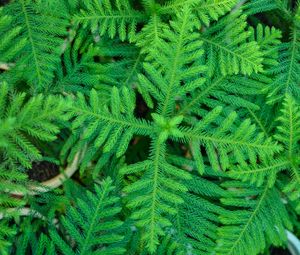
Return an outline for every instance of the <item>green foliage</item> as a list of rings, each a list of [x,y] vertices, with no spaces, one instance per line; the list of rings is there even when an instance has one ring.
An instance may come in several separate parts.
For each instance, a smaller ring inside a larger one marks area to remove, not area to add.
[[[71,93],[75,93],[79,91],[86,91],[91,88],[99,81],[98,73],[94,71],[95,67],[94,59],[93,59],[96,55],[95,51],[95,47],[92,47],[92,39],[86,40],[87,31],[81,30],[74,37],[72,45],[71,43],[67,44],[66,48],[62,57],[61,63],[57,63],[58,68],[57,68],[55,73],[57,80],[55,84],[50,87],[52,92]],[[60,69],[60,66],[65,67]],[[90,67],[93,66],[93,69]]]
[[[181,131],[184,138],[190,141],[192,151],[200,173],[204,173],[204,161],[199,148],[200,146],[204,146],[211,166],[216,170],[227,170],[231,164],[236,162],[240,165],[243,166],[247,165],[246,161],[248,160],[253,164],[256,162],[259,156],[261,160],[265,160],[276,152],[280,152],[280,147],[272,142],[271,138],[265,139],[263,133],[257,133],[253,124],[252,126],[249,120],[244,120],[239,126],[233,127],[235,121],[238,115],[234,112],[230,113],[221,123],[218,123],[218,126],[215,130],[213,124],[219,116],[223,108],[218,107],[207,114],[203,120],[198,121],[197,125],[190,129]],[[232,153],[230,159],[227,155]]]
[[[186,172],[171,165],[164,159],[165,151],[165,142],[158,140],[153,140],[150,159],[145,161],[134,164],[121,169],[121,174],[143,173],[142,177],[137,181],[125,187],[124,191],[129,194],[127,206],[135,210],[131,217],[137,221],[137,226],[145,228],[145,232],[143,236],[143,240],[150,252],[154,252],[159,242],[159,236],[164,234],[164,228],[172,225],[171,223],[165,215],[173,215],[177,213],[176,206],[184,202],[182,198],[177,194],[179,193],[187,191],[187,187],[179,182],[179,181],[190,179],[190,175]]]
[[[157,49],[162,42],[164,37],[164,30],[168,28],[167,24],[164,23],[159,15],[154,15],[149,19],[148,23],[144,26],[140,33],[137,34],[135,38],[136,44],[137,46],[141,47],[142,52],[149,55],[151,58],[151,53],[155,54],[156,51],[157,53]]]
[[[177,15],[177,22],[170,23],[170,29],[164,31],[166,39],[161,41],[156,54],[152,54],[155,59],[155,64],[160,66],[156,69],[155,66],[147,62],[143,65],[148,77],[139,74],[139,89],[149,106],[152,108],[153,103],[149,94],[151,94],[159,103],[158,112],[165,116],[171,112],[174,108],[175,100],[175,93],[177,97],[183,96],[187,93],[192,91],[204,82],[204,78],[200,74],[204,72],[206,68],[197,60],[203,55],[202,43],[197,33],[190,33],[189,31],[193,29],[197,23],[194,19],[189,8],[184,8],[182,12]],[[183,81],[185,86],[180,86]]]
[[[16,233],[16,232],[15,228],[10,227],[8,221],[9,220],[5,220],[1,219],[0,226],[0,246],[1,254],[5,254],[3,255],[10,254],[6,252],[11,245],[11,243],[9,240],[9,238],[13,237]]]
[[[93,70],[98,70],[98,76],[100,80],[101,85],[95,86],[101,88],[100,92],[104,89],[104,85],[108,85],[107,91],[113,86],[121,87],[122,86],[131,87],[132,83],[136,82],[137,78],[136,76],[140,71],[142,67],[142,62],[144,58],[139,48],[132,44],[124,43],[118,40],[114,40],[108,43],[100,41],[97,45],[96,55],[101,56],[107,59],[104,63],[100,65],[98,63],[98,68],[95,68],[95,65],[92,66]],[[119,58],[118,64],[114,63],[111,60],[114,58]]]
[[[292,94],[296,98],[298,99],[300,94],[298,86],[299,82],[299,78],[300,62],[299,56],[300,50],[300,34],[299,30],[300,26],[300,19],[294,18],[289,28],[290,40],[279,45],[279,65],[272,68],[271,72],[276,77],[270,85],[268,95],[268,99],[269,103],[273,103],[277,101],[281,101],[286,93]]]
[[[278,10],[284,12],[284,14],[288,16],[290,15],[289,6],[288,8],[289,5],[287,0],[260,0],[262,1],[249,0],[243,7],[244,8],[247,14],[254,14],[263,12],[272,11]],[[286,16],[285,17],[282,18],[286,18]]]
[[[186,184],[189,185],[189,192],[183,195],[184,202],[180,207],[179,213],[173,217],[173,221],[175,227],[173,237],[177,244],[178,248],[182,253],[178,254],[211,254],[215,248],[215,242],[218,237],[216,233],[220,222],[218,216],[223,214],[225,211],[218,203],[218,198],[225,194],[225,191],[217,185],[208,181],[204,178],[200,178],[194,175],[192,180],[186,181]],[[205,186],[205,190],[201,188]]]
[[[6,83],[1,83],[0,92],[0,156],[1,162],[0,167],[0,222],[1,227],[0,236],[0,252],[6,250],[9,246],[9,241],[5,237],[11,237],[16,232],[10,228],[3,219],[1,222],[1,217],[9,217],[11,213],[15,213],[11,208],[19,208],[25,205],[26,201],[12,195],[20,193],[26,194],[27,178],[23,168],[31,168],[32,161],[41,160],[42,156],[39,150],[35,144],[38,140],[48,142],[56,139],[56,135],[59,131],[58,122],[64,119],[63,115],[66,105],[62,99],[57,97],[51,96],[47,97],[40,95],[33,97],[28,100],[25,93],[18,93],[10,92]]]
[[[275,135],[276,139],[284,145],[286,149],[286,154],[282,156],[290,163],[288,168],[291,174],[291,180],[285,185],[284,192],[288,193],[291,200],[298,201],[296,210],[299,211],[300,209],[299,197],[300,195],[300,175],[298,155],[299,151],[299,142],[300,136],[299,127],[300,123],[299,106],[292,97],[287,95],[283,104],[281,115],[278,119],[279,123],[277,134]]]
[[[210,21],[215,20],[217,20],[226,13],[230,11],[237,3],[239,1],[235,0],[199,0],[191,0],[184,2],[183,2],[179,0],[173,0],[175,1],[170,1],[162,8],[161,12],[164,13],[169,13],[175,10],[175,11],[186,5],[192,7],[192,8],[195,14],[196,13],[199,18],[199,20],[205,24],[205,25],[209,25]]]
[[[1,15],[0,20],[0,35],[2,39],[0,45],[0,64],[2,64],[8,62],[12,60],[18,55],[25,45],[26,41],[24,38],[19,38],[18,35],[20,32],[21,28],[19,27],[14,27],[13,29],[9,29],[12,23],[13,19],[11,16],[5,15],[3,10],[1,7],[0,12]]]
[[[255,31],[253,28],[253,35],[263,53],[264,58],[262,63],[266,66],[272,66],[277,65],[278,51],[276,46],[280,45],[281,32],[273,27],[269,28],[271,27],[266,26],[264,27],[260,24],[258,24]]]
[[[291,200],[298,200],[300,193],[299,187],[300,181],[299,176],[300,176],[298,159],[300,134],[299,131],[300,123],[299,106],[291,96],[286,95],[281,111],[280,116],[276,119],[279,123],[275,135],[276,140],[284,146],[285,153],[276,154],[276,158],[264,162],[264,164],[258,164],[254,162],[254,165],[250,166],[233,168],[230,172],[231,176],[245,181],[249,181],[259,186],[267,181],[269,186],[273,186],[275,182],[277,173],[284,170],[289,170],[291,177],[285,184],[283,191],[286,192]],[[300,205],[297,203],[296,209],[300,211]]]
[[[61,53],[61,48],[64,41],[62,37],[66,35],[66,27],[67,23],[65,17],[67,13],[63,11],[63,4],[56,0],[56,6],[51,4],[52,10],[50,13],[47,9],[48,6],[42,2],[38,2],[37,4],[33,4],[28,0],[23,0],[21,1],[16,1],[10,5],[5,9],[7,13],[13,17],[11,25],[13,29],[10,33],[14,33],[14,29],[18,28],[18,37],[22,44],[25,44],[18,56],[19,59],[12,73],[6,80],[10,79],[14,80],[15,73],[19,74],[20,79],[26,79],[31,87],[33,92],[40,92],[48,87],[52,81],[56,64],[59,60],[59,56]],[[22,73],[21,78],[20,73]]]
[[[275,245],[281,245],[285,240],[285,228],[291,228],[291,225],[286,208],[281,202],[280,194],[275,188],[269,189],[268,186],[258,188],[254,188],[246,184],[242,184],[235,181],[230,181],[223,184],[225,188],[230,189],[228,197],[224,197],[222,200],[223,204],[229,206],[239,208],[236,210],[229,210],[221,215],[220,219],[224,226],[219,229],[219,234],[220,238],[218,241],[217,254],[242,254],[258,254],[264,250],[270,241]]]
[[[0,89],[0,118],[1,122],[0,133],[0,148],[1,156],[4,160],[8,160],[14,163],[19,163],[25,167],[30,169],[32,160],[40,160],[42,157],[37,147],[32,143],[31,139],[36,139],[48,142],[56,139],[56,134],[60,131],[57,122],[65,119],[63,114],[67,105],[62,98],[53,96],[46,97],[41,94],[31,98],[26,102],[26,93],[9,93],[7,84],[2,82]]]
[[[112,1],[110,0],[100,1],[94,0],[92,1],[84,1],[84,9],[81,9],[80,13],[73,17],[74,22],[78,24],[82,24],[86,27],[89,26],[93,33],[98,33],[101,35],[108,34],[110,38],[114,38],[117,35],[123,42],[127,37],[127,33],[131,37],[135,35],[137,23],[143,20],[144,18],[142,14],[131,7],[129,1],[121,0],[116,0]]]
[[[79,199],[75,201],[76,206],[68,208],[67,211],[66,216],[61,218],[62,225],[66,230],[70,237],[76,243],[71,245],[64,241],[55,230],[50,230],[50,235],[56,247],[64,254],[124,254],[125,250],[116,244],[118,242],[124,237],[116,232],[123,223],[115,216],[121,211],[121,207],[115,205],[120,199],[112,194],[114,188],[111,179],[105,179],[100,186],[95,185],[95,193],[87,191],[85,200]]]
[[[42,233],[38,236],[34,233],[35,229],[33,227],[29,227],[23,232],[25,232],[16,242],[16,255],[27,254],[25,253],[29,251],[31,254],[40,255],[47,254],[45,255],[55,254],[55,252],[54,245],[46,234]]]
[[[240,12],[236,12],[227,16],[218,22],[213,26],[210,27],[204,32],[202,37],[207,55],[209,71],[208,73],[210,76],[215,72],[219,72],[223,75],[240,73],[249,75],[253,72],[262,72],[263,68],[262,67],[263,55],[259,48],[258,42],[250,40],[251,33],[247,30],[246,15],[240,15]]]
[[[254,14],[269,11],[283,7],[286,5],[287,1],[275,0],[264,0],[260,1],[250,0],[251,1],[247,1],[247,2],[243,7],[246,11],[247,14]]]
[[[147,121],[136,119],[133,114],[134,108],[134,95],[124,86],[120,94],[118,89],[114,87],[112,91],[111,99],[109,103],[109,107],[105,105],[95,90],[91,90],[89,102],[86,102],[83,94],[78,94],[78,102],[72,105],[70,109],[71,116],[76,116],[76,118],[73,122],[72,127],[76,133],[80,133],[82,134],[74,151],[81,147],[87,143],[92,144],[89,148],[89,152],[83,160],[82,159],[81,171],[84,171],[87,164],[97,152],[99,147],[103,146],[103,153],[110,154],[114,153],[118,157],[122,156],[126,151],[129,144],[134,134],[145,135],[151,134],[152,129],[150,125]],[[72,136],[70,142],[68,145],[69,149],[73,145]],[[101,161],[104,158],[99,158],[99,168],[102,164]],[[97,166],[97,164],[94,170],[96,173],[100,170]],[[125,101],[120,101],[122,97]]]
[[[256,255],[268,252],[271,246],[285,246],[287,241],[286,230],[299,229],[300,193],[299,146],[300,142],[299,85],[300,57],[299,46],[300,4],[285,0],[185,0],[63,0],[14,0],[0,8],[0,254],[55,254],[204,255]],[[32,193],[34,186],[39,184],[34,178],[44,179],[45,175],[49,179],[40,186],[53,185],[58,188]]]
[[[1,198],[0,205],[0,214],[4,214],[6,213],[8,208],[16,208],[20,207],[24,205],[24,201],[10,195],[12,194],[9,193],[16,192],[26,192],[26,188],[25,188],[24,184],[27,179],[27,177],[25,174],[18,170],[9,170],[8,168],[9,166],[8,162],[5,162],[0,165],[0,178],[1,182],[0,187],[0,194]]]

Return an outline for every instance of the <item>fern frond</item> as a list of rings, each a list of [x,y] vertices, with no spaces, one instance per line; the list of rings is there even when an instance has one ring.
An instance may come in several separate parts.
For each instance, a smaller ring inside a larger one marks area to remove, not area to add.
[[[18,198],[12,196],[11,193],[16,192],[24,192],[25,194],[26,189],[25,182],[27,179],[27,175],[18,169],[14,169],[10,170],[9,167],[14,167],[14,166],[7,164],[10,162],[5,162],[0,165],[0,214],[5,214],[8,208],[16,208],[20,207],[25,204],[25,201]]]
[[[253,98],[259,95],[263,95],[266,93],[262,90],[272,83],[272,78],[265,74],[261,73],[257,74],[253,72],[250,76],[240,75],[223,75],[212,73],[212,77],[206,77],[206,81],[193,92],[189,93],[191,96],[184,97],[181,108],[178,113],[183,115],[194,114],[201,117],[206,115],[208,113],[203,108],[204,105],[209,108],[213,108],[217,106],[229,107],[239,111],[241,107],[253,112],[258,110],[261,104]],[[253,41],[256,40],[262,52],[263,61],[262,62],[265,68],[273,67],[277,62],[278,53],[277,48],[281,34],[280,31],[273,28],[265,27],[265,28],[258,24],[256,30],[250,29],[252,34],[251,36]],[[251,114],[248,116],[252,117]]]
[[[182,12],[178,13],[177,20],[170,23],[172,30],[168,29],[164,31],[167,39],[163,41],[156,51],[154,63],[160,67],[155,69],[154,65],[145,62],[144,67],[147,73],[147,77],[143,75],[139,75],[139,85],[143,96],[149,99],[149,92],[159,103],[158,112],[165,116],[171,113],[174,109],[175,99],[182,96],[200,86],[204,82],[204,78],[200,75],[207,69],[199,62],[199,60],[203,54],[202,43],[199,39],[199,34],[195,32],[189,32],[195,27],[197,22],[193,18],[191,12],[188,8],[184,8]],[[162,73],[157,69],[162,68]],[[180,85],[184,82],[185,86]]]
[[[26,254],[26,252],[30,252],[31,254],[38,255],[48,255],[55,254],[55,248],[53,243],[49,237],[46,234],[42,233],[38,236],[36,233],[36,229],[30,225],[30,221],[28,225],[27,223],[27,228],[22,231],[24,231],[20,237],[15,241],[15,254],[17,255]]]
[[[96,55],[108,60],[99,65],[92,65],[91,67],[99,74],[100,84],[95,86],[100,91],[105,89],[104,85],[108,85],[111,88],[113,85],[118,87],[125,86],[131,88],[133,84],[135,84],[137,80],[137,74],[142,70],[142,64],[144,60],[144,56],[139,48],[132,44],[127,44],[118,40],[110,40],[109,42],[99,40],[101,42],[97,43],[95,51]],[[116,57],[118,59],[117,64],[115,61]],[[108,95],[109,98],[110,91]]]
[[[15,27],[20,27],[19,36],[19,40],[25,40],[26,44],[22,51],[22,55],[18,60],[14,72],[19,72],[23,74],[23,76],[28,82],[34,92],[40,92],[49,86],[54,76],[54,71],[58,62],[64,40],[63,36],[66,36],[66,27],[68,23],[65,16],[64,12],[58,11],[62,4],[60,1],[56,1],[56,11],[48,12],[42,2],[35,3],[30,0],[20,0],[9,4],[6,8],[7,12],[14,17],[13,23]],[[10,76],[13,81],[14,79],[14,74],[13,72]]]
[[[90,143],[91,145],[87,154],[86,155],[87,158],[83,158],[83,162],[89,162],[98,151],[100,147],[103,147],[103,152],[108,154],[115,153],[119,157],[124,154],[134,134],[150,136],[155,129],[145,120],[137,119],[134,117],[135,99],[134,95],[125,86],[120,92],[115,86],[112,90],[111,100],[109,106],[104,105],[95,90],[91,90],[89,102],[87,102],[82,94],[79,94],[77,102],[72,104],[70,111],[70,115],[76,117],[73,123],[73,129],[77,132],[82,133],[81,138],[82,144]],[[83,172],[85,168],[80,169]],[[104,160],[105,156],[101,159]]]
[[[237,0],[216,0],[218,1],[212,0],[206,0],[202,4],[195,7],[195,11],[196,11],[200,19],[203,23],[207,25],[209,24],[210,20],[217,20],[222,16],[231,10],[238,2]]]
[[[290,179],[286,184],[284,188],[283,187],[283,192],[285,192],[288,196],[290,200],[295,202],[295,208],[298,214],[300,211],[300,204],[299,200],[300,196],[300,170],[299,163],[295,164],[296,163],[293,163],[290,169],[291,178]]]
[[[192,179],[184,182],[189,189],[189,192],[182,195],[185,202],[182,205],[178,206],[178,214],[173,216],[173,229],[172,227],[173,238],[179,246],[182,254],[213,254],[216,245],[218,224],[220,224],[218,216],[222,214],[224,210],[218,203],[217,200],[224,195],[224,191],[216,184],[194,175]]]
[[[300,23],[298,20],[298,24],[295,20],[295,24],[291,27],[291,41],[282,43],[279,46],[279,65],[272,67],[271,73],[276,76],[274,80],[268,87],[268,102],[272,104],[279,101],[283,99],[285,93],[289,93],[298,99],[300,95],[300,91],[298,85],[300,81],[299,77],[300,67],[300,28]]]
[[[58,92],[70,93],[80,92],[88,95],[92,88],[96,89],[101,97],[101,101],[105,102],[109,101],[112,87],[115,86],[119,87],[124,86],[131,88],[133,82],[137,81],[137,73],[141,70],[144,57],[138,48],[133,45],[122,43],[118,40],[110,40],[108,43],[105,39],[95,43],[89,35],[89,32],[81,28],[77,32],[72,42],[68,43],[60,64],[59,64],[55,73],[57,81],[51,89],[51,93]],[[104,59],[100,63],[94,60],[98,58]],[[117,62],[113,59],[119,58]]]
[[[286,148],[288,152],[288,156],[291,160],[298,150],[298,143],[300,139],[300,115],[299,108],[300,110],[299,104],[295,102],[294,98],[287,94],[285,97],[281,110],[281,114],[278,120],[280,123],[277,128],[278,132],[276,133],[275,138],[283,144]]]
[[[94,57],[97,55],[95,47],[91,46],[92,42],[91,38],[86,39],[88,32],[83,30],[79,30],[75,36],[72,43],[68,42],[65,50],[62,56],[61,60],[58,64],[55,73],[56,83],[51,86],[50,91],[54,93],[55,92],[66,93],[85,92],[90,90],[94,85],[98,83],[99,79],[99,74],[94,70],[97,65],[94,61]]]
[[[121,208],[115,204],[118,202],[119,198],[113,195],[114,187],[110,178],[106,178],[102,183],[101,186],[95,186],[95,192],[93,193],[88,191],[84,200],[78,198],[75,202],[75,207],[71,207],[67,210],[66,217],[62,216],[60,220],[63,226],[75,242],[75,247],[73,247],[54,230],[50,230],[50,236],[56,247],[60,251],[65,254],[78,254],[82,255],[103,254],[109,254],[113,255],[120,254],[124,254],[125,250],[117,243],[124,238],[117,231],[123,223],[117,218],[117,214],[121,211]]]
[[[277,127],[277,132],[274,137],[283,145],[284,151],[274,159],[267,161],[263,161],[258,164],[255,161],[253,166],[243,166],[233,167],[229,173],[230,176],[236,178],[255,184],[259,186],[265,183],[270,187],[274,185],[278,171],[286,170],[290,172],[291,176],[290,180],[284,183],[283,191],[288,195],[291,200],[295,201],[299,200],[300,194],[300,175],[298,157],[299,150],[298,145],[300,137],[300,123],[299,106],[291,96],[286,95],[281,112],[281,114],[278,120],[280,124]],[[300,210],[300,204],[296,202],[297,206],[297,210]]]
[[[62,98],[53,96],[45,97],[43,95],[39,95],[30,99],[29,101],[25,102],[26,93],[18,94],[9,94],[7,83],[2,83],[0,89],[0,117],[1,123],[5,123],[0,127],[0,151],[4,158],[21,163],[24,167],[29,168],[33,160],[42,159],[39,151],[29,139],[33,138],[44,141],[53,141],[60,129],[57,123],[65,119],[64,114],[66,103]],[[10,103],[9,98],[13,98]]]
[[[289,168],[291,175],[291,179],[290,183],[287,183],[284,191],[289,195],[290,199],[295,201],[299,200],[300,194],[300,172],[298,155],[299,153],[300,127],[300,122],[299,105],[294,99],[294,98],[287,94],[285,97],[281,111],[281,116],[277,119],[280,123],[277,128],[277,133],[275,134],[275,138],[284,145],[286,153],[283,157],[291,163]],[[298,202],[297,210],[300,210],[300,203]]]
[[[26,43],[26,42],[25,38],[19,38],[21,27],[15,27],[11,29],[10,28],[10,27],[13,22],[13,18],[8,15],[5,15],[4,12],[3,8],[0,8],[0,38],[2,38],[0,44],[0,65],[7,64],[12,61],[17,57],[24,47]],[[8,65],[7,68],[9,67]]]
[[[4,255],[9,255],[9,249],[11,245],[12,241],[12,239],[15,235],[17,231],[16,231],[15,227],[13,227],[9,226],[9,220],[5,220],[1,219],[0,222],[0,253]]]
[[[245,120],[237,126],[233,125],[237,118],[237,114],[233,112],[214,128],[214,123],[220,115],[222,111],[222,107],[217,107],[210,112],[192,128],[179,127],[185,140],[190,141],[193,154],[198,166],[199,172],[203,174],[204,168],[203,157],[200,151],[200,146],[204,147],[208,156],[209,161],[213,169],[218,170],[222,169],[225,170],[229,168],[230,164],[235,163],[230,161],[234,158],[237,162],[243,166],[247,165],[247,159],[254,165],[258,157],[263,160],[264,160],[280,151],[281,147],[275,143],[269,138],[265,138],[262,133],[257,134],[255,126],[251,124],[250,120]]]
[[[171,233],[166,234],[162,239],[159,246],[157,250],[157,254],[163,255],[174,254],[178,255],[182,255],[184,254],[182,250],[180,248],[180,244],[174,240],[172,233],[172,228],[170,231]],[[140,254],[142,255],[146,255],[147,254],[145,250],[144,254]]]
[[[228,182],[222,185],[228,189],[229,196],[222,199],[223,204],[232,208],[221,215],[220,220],[224,225],[219,230],[219,237],[216,254],[221,255],[255,255],[263,251],[270,244],[277,246],[281,245],[286,242],[286,228],[291,228],[291,223],[286,209],[281,200],[279,192],[275,188],[269,189],[268,186],[258,188],[254,188],[246,184],[242,184],[235,181]]]
[[[101,35],[108,34],[110,38],[114,38],[118,34],[119,38],[123,41],[128,38],[130,39],[133,38],[136,32],[136,28],[137,24],[145,19],[144,14],[134,9],[130,6],[130,2],[125,0],[105,0],[100,2],[96,0],[91,1],[84,1],[84,9],[81,9],[80,13],[73,16],[73,21],[77,24],[81,24],[85,27],[89,27],[94,33],[98,33]]]
[[[263,71],[262,65],[263,59],[263,55],[257,42],[249,39],[251,39],[251,33],[247,28],[246,15],[244,15],[239,12],[235,12],[228,15],[222,19],[216,24],[208,28],[201,37],[204,43],[204,48],[206,53],[209,76],[212,76],[216,71],[223,75],[232,74],[240,74],[238,73],[249,75],[254,72],[257,73]]]
[[[25,205],[26,201],[21,199],[17,197],[13,197],[10,193],[17,192],[26,192],[26,184],[27,176],[18,169],[13,165],[6,161],[7,162],[1,162],[0,167],[0,254],[9,254],[9,247],[10,247],[14,237],[17,232],[15,227],[13,227],[9,224],[9,220],[5,217],[9,217],[11,208],[19,208]]]
[[[276,123],[274,121],[274,116],[276,113],[278,109],[274,108],[270,105],[266,104],[266,100],[265,95],[260,95],[254,98],[253,99],[253,103],[254,103],[260,106],[259,110],[252,110],[252,109],[248,107],[244,112],[240,111],[240,117],[244,116],[244,117],[252,119],[253,123],[257,126],[258,130],[263,133],[267,137],[271,136],[274,127]],[[271,79],[269,77],[265,76],[266,80],[260,84],[263,86],[267,84],[268,84]]]
[[[243,9],[247,15],[251,15],[259,13],[266,12],[274,10],[284,10],[285,15],[289,14],[291,13],[287,12],[287,7],[288,1],[276,0],[262,0],[258,1],[254,0],[248,0],[242,7]]]
[[[133,210],[132,218],[137,221],[137,226],[143,229],[142,241],[143,240],[147,248],[151,253],[155,252],[159,243],[159,237],[165,234],[165,228],[171,226],[172,224],[167,216],[176,214],[177,210],[173,207],[184,202],[183,201],[179,194],[188,190],[181,182],[191,178],[188,172],[186,172],[171,165],[165,160],[165,150],[166,144],[159,139],[153,139],[152,144],[150,159],[128,166],[120,170],[121,174],[126,175],[140,173],[143,176],[137,181],[125,187],[124,191],[129,194],[127,199],[128,201],[127,206]]]
[[[260,186],[265,183],[266,180],[270,188],[271,187],[273,186],[276,180],[277,174],[280,171],[290,168],[290,163],[289,161],[282,158],[278,158],[280,159],[273,160],[270,162],[263,164],[258,164],[254,166],[240,167],[242,166],[234,167],[229,171],[229,175],[233,178],[248,182]]]
[[[135,39],[136,43],[137,46],[141,48],[142,53],[144,53],[148,55],[148,60],[152,60],[153,56],[152,56],[159,48],[159,47],[163,41],[164,37],[164,32],[168,27],[161,19],[159,15],[153,14],[148,22],[143,28],[137,35]]]
[[[205,24],[205,25],[209,25],[210,21],[217,20],[222,16],[228,12],[236,5],[238,1],[236,0],[199,0],[188,0],[183,2],[179,0],[172,0],[174,1],[170,1],[163,6],[160,11],[162,14],[167,13],[169,13],[178,10],[185,6],[189,6],[196,13],[199,18],[199,20]]]
[[[221,105],[224,108],[229,107],[235,110],[240,110],[241,107],[252,110],[252,111],[259,110],[259,104],[250,99],[254,96],[263,94],[262,89],[271,79],[262,74],[253,74],[249,77],[241,75],[223,76],[218,75],[211,78],[206,78],[205,82],[194,91],[192,92],[182,100],[180,107],[177,114],[187,116],[191,114],[201,117],[205,116],[208,112],[204,108],[211,109]]]
[[[281,40],[281,31],[272,27],[271,28],[267,26],[264,27],[260,24],[258,24],[255,30],[250,28],[251,31],[252,29],[253,37],[252,41],[253,40],[257,41],[258,44],[263,54],[263,58],[264,58],[262,63],[264,66],[271,67],[276,66],[278,63],[278,47],[281,43],[280,38]]]

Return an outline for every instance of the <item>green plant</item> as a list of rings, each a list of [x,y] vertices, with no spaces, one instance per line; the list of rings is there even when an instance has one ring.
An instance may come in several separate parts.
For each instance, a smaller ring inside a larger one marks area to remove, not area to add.
[[[13,0],[0,10],[0,254],[190,254],[245,255],[268,254],[270,246],[286,246],[286,228],[299,234],[300,192],[299,148],[300,132],[299,98],[300,44],[300,5],[288,0],[250,0],[246,1],[230,0],[142,0],[91,0],[62,1],[54,0]],[[30,171],[37,171],[34,165],[42,161],[54,162],[63,170],[80,153],[77,175],[49,193],[32,193],[32,186],[39,184],[28,177]],[[20,216],[19,209],[25,206],[31,208],[33,217]]]

